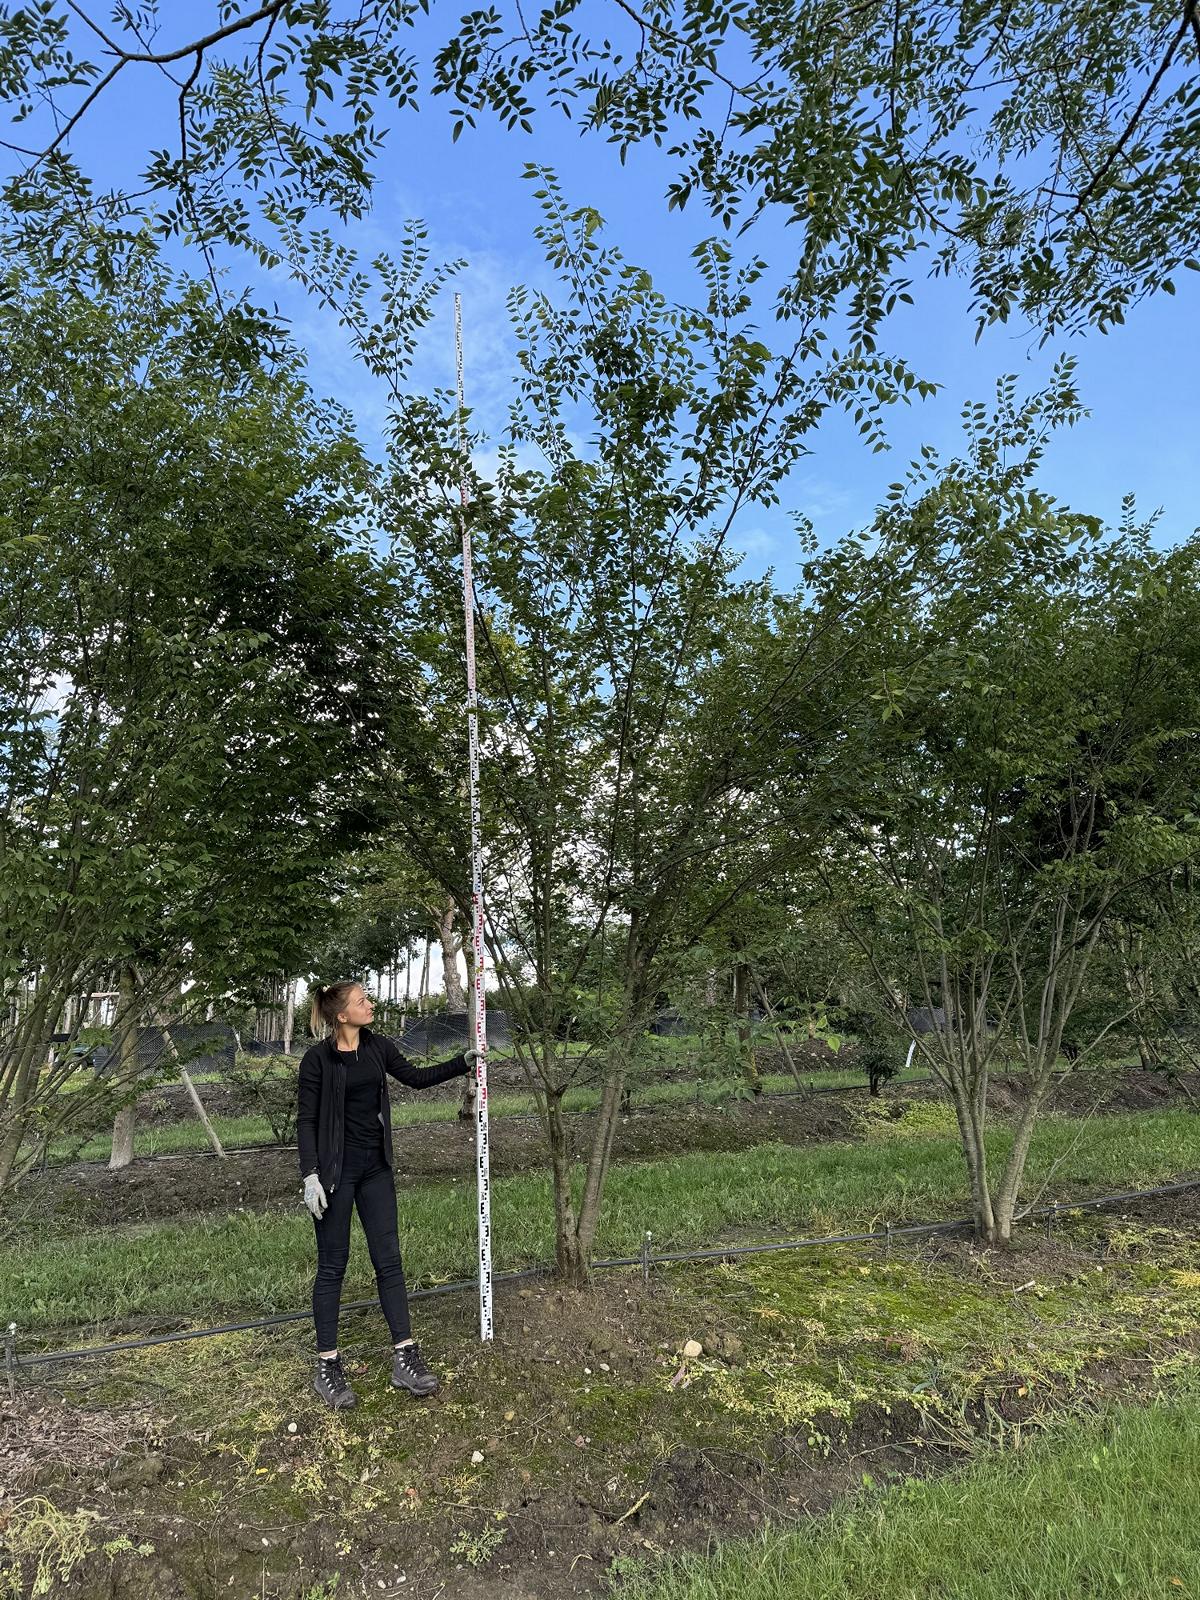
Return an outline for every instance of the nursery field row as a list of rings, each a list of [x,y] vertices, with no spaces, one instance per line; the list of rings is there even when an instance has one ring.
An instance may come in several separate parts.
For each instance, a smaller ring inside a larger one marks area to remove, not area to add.
[[[480,1344],[472,1295],[420,1304],[419,1329],[445,1380],[437,1399],[419,1407],[389,1388],[386,1333],[377,1314],[347,1317],[341,1340],[359,1407],[331,1415],[308,1388],[311,1328],[301,1324],[134,1351],[116,1359],[29,1369],[0,1418],[0,1508],[13,1552],[51,1552],[85,1600],[266,1593],[284,1600],[377,1593],[558,1598],[615,1591],[637,1600],[873,1600],[884,1594],[903,1600],[1061,1600],[1068,1595],[1196,1598],[1192,1500],[1199,1279],[1194,1269],[1198,1200],[1194,1193],[1106,1212],[1063,1216],[1052,1237],[1027,1229],[1012,1253],[979,1251],[967,1238],[940,1238],[884,1251],[834,1247],[661,1267],[645,1285],[636,1271],[614,1271],[583,1292],[542,1280],[499,1288],[495,1341]],[[1173,1155],[1168,1129],[1145,1126],[1146,1150]],[[1098,1421],[1114,1397],[1153,1405]],[[917,1146],[883,1153],[903,1166],[930,1159]],[[712,1564],[664,1565],[682,1552],[715,1552]],[[781,1178],[740,1158],[742,1182]]]
[[[675,1155],[655,1161],[619,1163],[613,1167],[597,1246],[600,1255],[635,1254],[650,1230],[656,1251],[697,1247],[775,1231],[812,1233],[961,1215],[968,1205],[962,1159],[954,1137],[921,1137],[921,1127],[881,1118],[861,1143],[790,1147],[767,1143],[747,1150]],[[81,1236],[12,1232],[0,1263],[0,1316],[23,1330],[140,1328],[147,1318],[205,1319],[232,1312],[254,1315],[303,1306],[312,1284],[312,1224],[296,1195],[285,1206],[106,1228]],[[1090,1118],[1046,1117],[1035,1136],[1026,1179],[1026,1195],[1057,1200],[1163,1183],[1200,1170],[1200,1120],[1189,1112],[1167,1111]],[[410,1285],[470,1277],[475,1264],[474,1187],[467,1179],[401,1190],[400,1234]],[[517,1173],[493,1185],[493,1261],[499,1271],[553,1259],[550,1180],[539,1173]],[[373,1279],[362,1241],[356,1236],[346,1282],[347,1297],[373,1293]],[[988,1139],[992,1160],[1002,1160],[1011,1135],[998,1127]]]
[[[640,1089],[630,1096],[631,1109],[636,1111],[692,1105],[713,1106],[733,1102],[745,1096],[742,1081],[723,1079],[697,1083],[663,1083]],[[184,1101],[178,1105],[179,1121],[150,1120],[135,1133],[135,1156],[209,1152],[211,1148],[203,1129]],[[393,1128],[457,1121],[459,1098],[456,1090],[448,1094],[398,1098],[392,1107]],[[229,1148],[273,1147],[276,1139],[270,1121],[262,1114],[228,1115],[209,1113],[221,1143]],[[65,1137],[53,1141],[49,1153],[50,1164],[108,1159],[111,1152],[110,1128],[85,1139]],[[800,1077],[804,1089],[816,1093],[863,1092],[867,1089],[861,1074],[840,1071]],[[488,1096],[491,1118],[538,1116],[533,1094],[504,1091]],[[563,1095],[563,1109],[566,1114],[581,1115],[594,1111],[600,1103],[599,1091],[579,1088]],[[771,1073],[762,1077],[764,1096],[797,1094],[797,1081],[789,1074]],[[931,1081],[927,1072],[914,1068],[899,1073],[890,1083],[902,1086]]]
[[[743,1080],[727,1078],[658,1082],[630,1092],[629,1113],[643,1116],[672,1110],[737,1108],[769,1101],[801,1101],[807,1096],[860,1098],[868,1089],[860,1073],[841,1069],[800,1075],[800,1090],[795,1077],[786,1071],[762,1074],[763,1095],[750,1097]],[[1106,1109],[1146,1107],[1155,1098],[1200,1101],[1200,1081],[1194,1073],[1171,1079],[1131,1067],[1109,1066],[1059,1074],[1054,1094],[1060,1109],[1078,1110],[1098,1096],[1112,1103]],[[135,1157],[209,1155],[212,1148],[182,1089],[167,1086],[149,1094],[141,1109],[134,1144]],[[212,1082],[203,1096],[212,1123],[226,1150],[289,1148],[294,1138],[293,1113],[272,1119],[218,1082]],[[392,1119],[394,1129],[452,1124],[459,1120],[457,1085],[417,1096],[398,1095],[393,1098]],[[111,1127],[106,1126],[93,1132],[61,1137],[51,1143],[46,1164],[59,1168],[79,1161],[106,1162],[111,1152]],[[493,1121],[539,1120],[534,1096],[517,1088],[497,1087],[489,1097]],[[916,1065],[897,1074],[884,1087],[885,1098],[905,1089],[937,1094],[931,1075]],[[562,1106],[568,1116],[586,1116],[597,1108],[601,1097],[596,1089],[584,1087],[567,1091]],[[993,1093],[1001,1097],[1001,1111],[1020,1089],[1020,1079],[994,1078]]]

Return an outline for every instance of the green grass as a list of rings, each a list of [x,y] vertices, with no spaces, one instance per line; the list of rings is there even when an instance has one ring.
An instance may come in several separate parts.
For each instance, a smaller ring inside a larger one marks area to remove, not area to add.
[[[1102,1600],[1200,1597],[1200,1526],[1193,1494],[1200,1436],[1200,1404],[1194,1394],[1142,1409],[1125,1407],[1098,1421],[1064,1423],[1018,1452],[984,1458],[963,1474],[931,1481],[912,1481],[876,1494],[797,1533],[768,1530],[758,1538],[721,1545],[710,1559],[691,1557],[653,1575],[623,1575],[626,1600],[915,1600]]]
[[[634,1093],[631,1102],[636,1106],[718,1105],[729,1101],[738,1084],[735,1080],[656,1084]],[[135,1154],[140,1155],[202,1151],[211,1148],[199,1122],[191,1117],[183,1122],[144,1127],[135,1134]],[[459,1099],[419,1097],[393,1105],[393,1127],[455,1121]],[[253,1116],[222,1117],[210,1118],[222,1143],[230,1148],[274,1142],[267,1119]],[[59,1164],[77,1160],[107,1160],[111,1152],[111,1133],[106,1129],[83,1142],[63,1137],[50,1143],[50,1164]],[[536,1109],[532,1094],[498,1093],[489,1098],[491,1117],[531,1113]],[[863,1075],[850,1070],[801,1075],[807,1086],[828,1088],[865,1087]],[[594,1110],[601,1100],[598,1090],[570,1090],[564,1097],[564,1108],[573,1114]],[[764,1091],[769,1095],[795,1090],[795,1081],[790,1074],[763,1075]],[[892,1081],[902,1084],[927,1080],[928,1074],[912,1069]]]
[[[190,1120],[186,1122],[146,1126],[138,1130],[135,1137],[135,1153],[140,1156],[174,1153],[192,1153],[212,1149],[199,1121]],[[223,1145],[229,1148],[273,1143],[273,1135],[267,1118],[258,1116],[216,1117],[211,1119]],[[66,1164],[72,1161],[107,1161],[111,1154],[111,1130],[90,1138],[83,1144],[65,1138],[51,1142],[50,1165]]]
[[[657,1251],[703,1246],[728,1237],[733,1228],[815,1234],[900,1220],[959,1216],[967,1206],[964,1169],[956,1140],[936,1138],[892,1143],[799,1147],[768,1145],[729,1154],[701,1153],[616,1166],[610,1171],[598,1246],[599,1256],[635,1254],[648,1228]],[[294,1210],[206,1215],[156,1225],[10,1240],[0,1257],[0,1322],[16,1321],[23,1332],[152,1314],[188,1315],[202,1320],[232,1311],[253,1315],[304,1305],[311,1287],[314,1232],[297,1194]],[[1152,1185],[1200,1167],[1200,1119],[1188,1112],[1157,1112],[1078,1120],[1048,1116],[1036,1132],[1027,1174],[1031,1190],[1055,1162],[1052,1198]],[[401,1189],[399,1204],[401,1237],[410,1284],[470,1277],[475,1269],[474,1179],[466,1157],[462,1181]],[[546,1261],[552,1256],[550,1179],[540,1174],[519,1174],[493,1183],[493,1251],[498,1271]],[[374,1293],[373,1278],[359,1229],[354,1229],[346,1298]],[[1000,1128],[988,1140],[994,1163],[1001,1158],[1010,1138]],[[221,1181],[215,1165],[204,1181]]]

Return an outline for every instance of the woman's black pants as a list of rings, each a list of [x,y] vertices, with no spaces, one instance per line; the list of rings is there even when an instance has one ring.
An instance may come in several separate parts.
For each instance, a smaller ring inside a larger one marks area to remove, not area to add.
[[[351,1214],[355,1205],[365,1234],[383,1309],[394,1343],[411,1338],[408,1301],[399,1245],[395,1187],[392,1171],[384,1161],[382,1145],[371,1149],[347,1144],[344,1153],[341,1177],[332,1194],[327,1194],[328,1206],[322,1218],[313,1220],[317,1239],[318,1263],[313,1292],[313,1312],[318,1353],[338,1347],[338,1318],[342,1284],[349,1256]]]

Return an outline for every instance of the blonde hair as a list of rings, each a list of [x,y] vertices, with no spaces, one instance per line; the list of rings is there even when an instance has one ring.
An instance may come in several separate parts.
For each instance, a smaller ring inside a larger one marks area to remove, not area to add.
[[[316,1037],[335,1034],[338,1026],[338,1014],[344,1007],[353,989],[359,986],[357,980],[348,980],[328,985],[312,985],[309,992],[311,1002],[310,1019],[310,1032]]]

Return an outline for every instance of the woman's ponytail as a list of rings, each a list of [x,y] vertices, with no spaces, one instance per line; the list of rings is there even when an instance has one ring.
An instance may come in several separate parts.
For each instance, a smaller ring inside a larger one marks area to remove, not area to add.
[[[311,1002],[310,1017],[310,1030],[313,1036],[319,1038],[329,1036],[336,1031],[339,1011],[344,1007],[351,992],[356,986],[356,981],[350,980],[328,985],[315,984],[310,986],[309,997]]]
[[[322,1002],[327,991],[324,986],[317,984],[311,986],[309,991],[311,1002],[310,1018],[309,1023],[310,1033],[315,1037],[319,1037],[325,1032],[322,1016]]]

